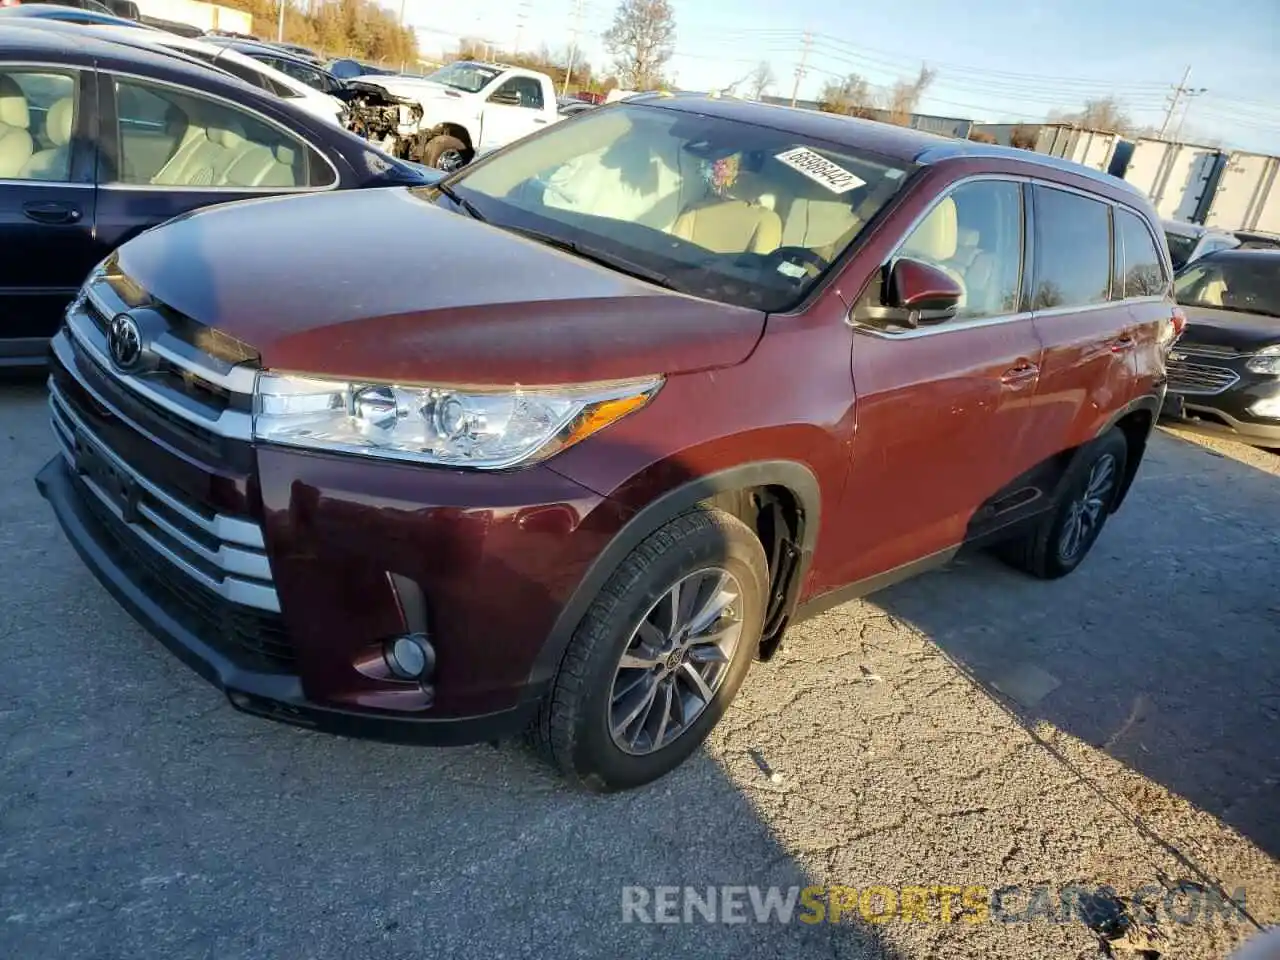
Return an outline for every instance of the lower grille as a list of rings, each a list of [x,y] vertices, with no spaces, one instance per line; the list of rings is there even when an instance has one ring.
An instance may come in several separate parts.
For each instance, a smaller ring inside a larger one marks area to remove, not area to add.
[[[1211,395],[1220,393],[1230,388],[1240,379],[1237,373],[1229,368],[1183,360],[1169,359],[1166,366],[1168,377],[1168,389],[1177,393],[1201,395]]]
[[[248,668],[269,672],[292,672],[295,664],[295,654],[279,615],[255,610],[231,603],[190,581],[177,581],[167,563],[144,544],[78,478],[73,481],[78,494],[95,518],[98,527],[96,539],[149,597],[202,641]]]

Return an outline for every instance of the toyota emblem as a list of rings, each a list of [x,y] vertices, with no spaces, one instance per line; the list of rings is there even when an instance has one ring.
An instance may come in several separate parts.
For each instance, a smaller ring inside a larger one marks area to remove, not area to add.
[[[112,359],[117,367],[123,370],[128,370],[137,365],[143,354],[143,345],[141,332],[137,323],[130,315],[123,313],[114,317],[108,329],[107,343]]]

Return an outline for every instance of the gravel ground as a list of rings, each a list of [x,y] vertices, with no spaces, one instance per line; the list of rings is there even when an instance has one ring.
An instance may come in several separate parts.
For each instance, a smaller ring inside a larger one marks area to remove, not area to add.
[[[638,792],[603,798],[570,792],[517,745],[438,750],[373,745],[299,731],[239,714],[128,619],[78,562],[29,479],[52,452],[39,385],[0,385],[0,635],[6,655],[0,688],[0,958],[656,956],[914,958],[1094,958],[1100,939],[1084,922],[976,922],[980,913],[945,922],[849,920],[818,924],[622,923],[622,887],[670,885],[1020,886],[1010,904],[1026,908],[1032,885],[1108,884],[1124,895],[1148,884],[1246,891],[1246,912],[1259,925],[1280,922],[1280,600],[1274,582],[1280,550],[1280,456],[1158,434],[1133,494],[1081,571],[1058,584],[1035,583],[981,557],[835,610],[795,630],[777,660],[754,668],[735,706],[702,752],[672,777]],[[1162,912],[1109,947],[1122,956],[1220,958],[1255,927],[1248,920],[1178,923]]]

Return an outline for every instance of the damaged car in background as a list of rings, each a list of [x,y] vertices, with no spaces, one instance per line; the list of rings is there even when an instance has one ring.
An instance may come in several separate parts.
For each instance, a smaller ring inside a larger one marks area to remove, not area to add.
[[[346,82],[347,104],[346,126],[352,132],[365,138],[385,152],[400,159],[421,162],[420,129],[424,111],[420,104],[407,98],[396,96],[377,86],[361,80],[350,80]]]

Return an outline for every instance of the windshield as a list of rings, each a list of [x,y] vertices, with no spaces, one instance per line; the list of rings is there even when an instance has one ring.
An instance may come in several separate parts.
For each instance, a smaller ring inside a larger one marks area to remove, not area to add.
[[[573,244],[583,256],[605,259],[689,294],[773,312],[793,308],[901,186],[907,170],[852,150],[765,127],[642,104],[623,103],[586,112],[551,128],[543,135],[521,141],[460,174],[450,185],[493,224],[544,235],[554,242]]]
[[[1175,297],[1180,304],[1256,314],[1280,316],[1280,257],[1262,255],[1252,256],[1211,255],[1196,261],[1177,277],[1175,284]]]
[[[479,91],[502,72],[497,69],[466,62],[454,62],[429,75],[425,79],[451,87],[473,93]]]
[[[1166,238],[1171,257],[1172,264],[1175,270],[1179,269],[1187,263],[1197,244],[1197,237],[1170,232],[1166,232]]]

